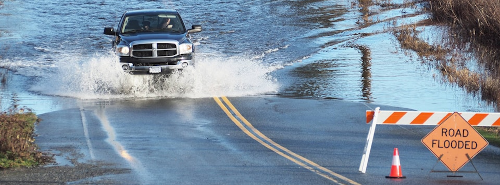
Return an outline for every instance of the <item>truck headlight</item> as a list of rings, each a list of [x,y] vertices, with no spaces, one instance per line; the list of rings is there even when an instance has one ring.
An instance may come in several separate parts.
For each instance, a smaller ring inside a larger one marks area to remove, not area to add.
[[[130,50],[128,46],[123,45],[119,45],[116,47],[116,51],[117,55],[122,56],[129,56],[129,52]]]
[[[190,43],[182,43],[184,44],[180,44],[180,54],[189,54],[193,52],[193,45]]]

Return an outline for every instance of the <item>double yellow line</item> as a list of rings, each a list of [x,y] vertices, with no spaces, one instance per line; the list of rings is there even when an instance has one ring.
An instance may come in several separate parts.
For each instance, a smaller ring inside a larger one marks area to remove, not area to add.
[[[263,134],[253,126],[250,122],[245,119],[226,97],[213,97],[213,98],[230,119],[246,134],[264,146],[285,158],[315,173],[325,178],[338,184],[345,184],[345,183],[358,185],[359,183],[345,177],[319,165],[299,155],[276,143]],[[241,123],[243,121],[244,125]]]

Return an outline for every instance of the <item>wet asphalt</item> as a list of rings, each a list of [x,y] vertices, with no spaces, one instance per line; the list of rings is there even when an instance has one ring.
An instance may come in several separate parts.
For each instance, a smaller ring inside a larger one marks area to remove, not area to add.
[[[340,183],[381,184],[493,184],[498,180],[499,148],[489,146],[472,160],[481,177],[476,173],[459,173],[464,177],[447,177],[450,173],[431,173],[431,170],[446,170],[420,141],[432,128],[428,126],[394,126],[378,125],[366,174],[360,173],[358,170],[368,131],[370,125],[365,123],[365,111],[373,109],[379,105],[328,99],[306,99],[284,98],[273,95],[267,96],[228,98],[241,115],[258,130],[276,143],[297,154],[352,181],[348,182],[338,177],[330,175],[334,180],[324,177],[271,150],[247,135],[228,117],[212,98],[189,99],[131,100],[74,102],[75,107],[39,115],[43,120],[37,127],[37,143],[41,149],[54,155],[57,163],[44,167],[1,171],[0,176],[2,183],[19,184],[25,183],[58,184],[62,183],[77,184],[278,184],[336,184]],[[396,180],[384,178],[390,174],[394,148],[399,148],[402,171],[406,179]],[[469,163],[460,170],[464,171],[473,171],[474,167]],[[380,106],[385,110],[407,110],[394,107]]]

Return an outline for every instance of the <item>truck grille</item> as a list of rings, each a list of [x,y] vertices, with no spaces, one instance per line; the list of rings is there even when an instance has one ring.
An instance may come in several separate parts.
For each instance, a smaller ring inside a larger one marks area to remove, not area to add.
[[[132,47],[132,56],[138,58],[145,58],[164,57],[172,57],[177,55],[177,44],[173,43],[142,43],[140,44],[134,44]]]

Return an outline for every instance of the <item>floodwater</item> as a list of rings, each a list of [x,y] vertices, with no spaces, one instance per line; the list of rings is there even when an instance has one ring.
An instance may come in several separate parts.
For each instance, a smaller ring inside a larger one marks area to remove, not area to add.
[[[438,71],[423,64],[415,53],[401,49],[391,30],[403,24],[414,24],[430,17],[420,11],[422,4],[408,5],[406,0],[383,0],[368,4],[364,1],[352,0],[329,1],[325,0],[307,0],[285,1],[264,0],[250,1],[242,0],[224,1],[220,0],[150,1],[83,0],[71,2],[47,0],[28,1],[10,0],[0,4],[0,67],[10,70],[1,70],[0,106],[4,110],[12,104],[17,104],[31,108],[38,113],[56,110],[66,106],[66,102],[101,99],[106,100],[140,98],[197,98],[217,96],[250,96],[273,95],[298,98],[338,99],[403,107],[424,111],[466,111],[489,112],[496,111],[493,106],[455,86],[441,82]],[[111,37],[102,34],[104,27],[116,26],[122,13],[127,10],[158,8],[178,9],[188,28],[195,24],[201,24],[204,31],[192,35],[196,48],[196,67],[180,75],[162,76],[132,76],[122,72],[111,50]],[[423,38],[439,43],[440,28],[435,26],[418,27]]]

